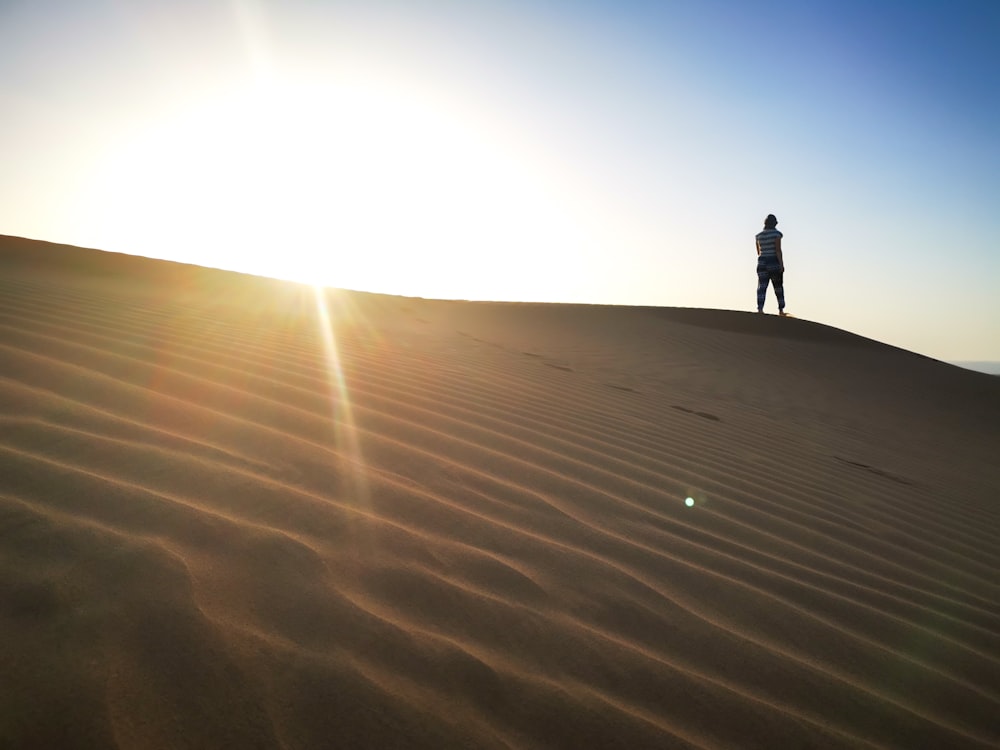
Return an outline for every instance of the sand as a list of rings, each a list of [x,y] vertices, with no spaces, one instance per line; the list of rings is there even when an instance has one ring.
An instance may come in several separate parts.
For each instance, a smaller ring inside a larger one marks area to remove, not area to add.
[[[1,748],[1000,748],[1000,380],[803,320],[715,310],[432,301],[337,291],[15,238],[0,238],[0,744]]]

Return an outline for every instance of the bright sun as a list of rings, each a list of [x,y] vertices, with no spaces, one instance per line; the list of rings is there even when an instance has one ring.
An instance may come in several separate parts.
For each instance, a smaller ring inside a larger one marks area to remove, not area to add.
[[[87,225],[105,248],[342,287],[427,296],[483,298],[510,296],[510,287],[531,298],[523,263],[531,263],[531,278],[544,278],[562,264],[558,248],[572,249],[583,240],[565,194],[543,157],[500,124],[432,94],[370,82],[300,85],[272,80],[218,97],[128,140],[88,186]],[[488,274],[481,274],[482,263],[494,259]],[[554,251],[548,255],[532,250],[541,246]]]

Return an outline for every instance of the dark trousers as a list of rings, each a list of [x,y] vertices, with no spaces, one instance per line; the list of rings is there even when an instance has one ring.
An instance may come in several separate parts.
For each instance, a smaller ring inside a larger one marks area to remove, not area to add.
[[[757,306],[758,310],[763,309],[766,297],[767,288],[769,283],[773,285],[775,294],[778,302],[779,310],[783,310],[785,306],[783,283],[783,269],[779,266],[772,266],[759,263],[757,267],[758,282],[757,293]]]

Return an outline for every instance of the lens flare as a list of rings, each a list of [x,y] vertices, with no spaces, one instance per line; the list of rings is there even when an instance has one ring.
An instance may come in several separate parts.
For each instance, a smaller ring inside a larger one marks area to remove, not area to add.
[[[330,402],[336,448],[346,460],[347,469],[346,486],[352,502],[362,510],[368,510],[370,497],[366,469],[353,416],[350,397],[343,373],[334,325],[331,320],[327,292],[322,286],[314,286],[317,317],[324,352],[326,373],[330,388]]]
[[[688,507],[692,507],[695,505],[695,501],[692,497],[688,496],[684,501],[686,506]]]

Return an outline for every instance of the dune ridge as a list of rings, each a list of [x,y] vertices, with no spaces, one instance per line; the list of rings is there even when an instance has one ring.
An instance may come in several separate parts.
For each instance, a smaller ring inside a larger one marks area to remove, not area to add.
[[[804,320],[714,310],[435,301],[326,290],[221,271],[14,238],[0,238],[0,721],[0,747],[483,748],[1000,747],[1000,466],[1000,384],[994,379]]]

